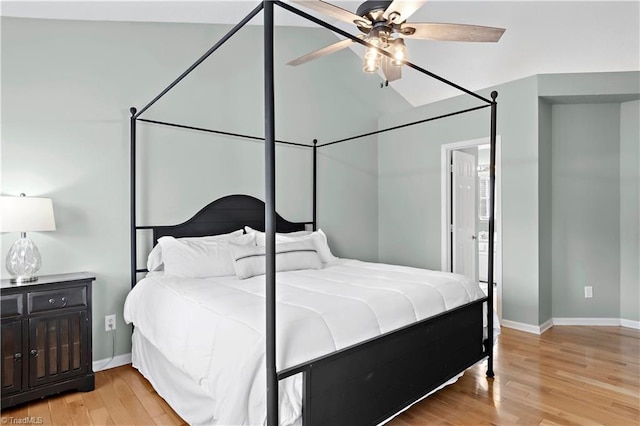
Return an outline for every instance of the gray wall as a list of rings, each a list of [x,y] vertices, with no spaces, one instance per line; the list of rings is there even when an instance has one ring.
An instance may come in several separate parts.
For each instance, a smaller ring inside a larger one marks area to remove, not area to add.
[[[552,110],[552,166],[553,266],[552,270],[553,288],[553,317],[603,317],[620,318],[620,310],[620,104],[577,104],[573,105],[553,105]],[[594,299],[584,299],[584,286],[593,286]]]
[[[398,263],[440,270],[441,254],[440,228],[441,224],[440,192],[441,188],[440,153],[442,144],[489,137],[489,108],[383,134],[379,137],[379,240],[380,260],[389,263]],[[503,318],[530,324],[538,324],[538,171],[537,78],[533,77],[499,85],[498,129],[502,144],[503,289]],[[380,127],[384,128],[451,112],[481,104],[464,96],[420,107],[403,114],[389,115],[380,120]],[[488,98],[491,90],[481,90],[481,94]]]
[[[94,359],[103,359],[111,354],[111,339],[104,331],[104,314],[118,314],[117,355],[130,352],[130,330],[122,321],[122,305],[129,289],[128,130],[129,106],[143,106],[222,36],[229,27],[210,25],[64,21],[2,18],[2,125],[2,195],[28,194],[53,198],[57,231],[31,234],[43,256],[42,274],[88,270],[98,276],[94,287]],[[322,142],[374,129],[383,110],[405,110],[409,105],[392,90],[379,91],[379,77],[362,74],[360,61],[348,50],[297,68],[283,66],[288,60],[337,40],[323,30],[280,28],[276,29],[276,138],[309,144],[316,137]],[[140,223],[167,224],[183,221],[212,199],[232,193],[247,193],[263,198],[263,144],[140,124],[139,189]],[[263,132],[262,27],[247,27],[147,113],[144,117],[261,136]],[[319,225],[326,231],[336,255],[377,260],[377,178],[378,154],[375,140],[362,141],[326,149],[319,152]],[[277,148],[277,210],[291,220],[311,220],[311,153],[298,148]],[[2,235],[2,259],[17,235]]]
[[[634,321],[640,321],[640,102],[636,101],[621,104],[620,146],[620,275],[620,310],[621,318]]]
[[[625,294],[632,298],[623,317],[636,318],[638,294],[637,237],[628,241],[620,238],[620,226],[637,224],[637,209],[622,214],[620,205],[638,205],[634,197],[637,192],[637,161],[626,157],[629,176],[625,199],[620,199],[620,131],[626,139],[625,150],[632,154],[637,150],[637,103],[629,103],[620,119],[620,103],[635,100],[640,96],[640,73],[636,72],[542,75],[498,85],[498,133],[502,141],[503,285],[503,319],[538,326],[553,317],[620,317],[620,295]],[[441,256],[440,231],[440,144],[488,137],[488,109],[412,127],[381,135],[379,141],[379,246],[381,261],[439,269]],[[470,106],[468,98],[459,97],[413,109],[404,114],[390,114],[379,120],[381,128],[435,116]],[[560,195],[580,187],[583,183],[592,185],[603,198],[593,202],[575,193],[567,194],[568,206]],[[570,161],[575,173],[587,171],[585,178],[573,176],[567,181],[563,171],[565,161]],[[583,286],[594,285],[594,299],[585,300]],[[563,144],[582,149],[571,159]],[[573,108],[573,104],[595,103],[600,105]],[[576,146],[582,137],[587,138],[584,146]],[[492,88],[479,92],[487,97]],[[593,225],[598,228],[591,236]]]

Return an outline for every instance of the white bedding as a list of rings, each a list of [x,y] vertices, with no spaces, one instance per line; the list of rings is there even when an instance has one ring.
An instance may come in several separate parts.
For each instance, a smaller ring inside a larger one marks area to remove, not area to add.
[[[213,400],[209,418],[185,418],[188,422],[226,425],[263,425],[266,416],[265,401],[265,328],[264,275],[240,281],[235,276],[204,279],[188,279],[165,276],[150,276],[140,281],[127,297],[124,312],[125,321],[132,323],[172,364],[194,380]],[[460,275],[420,269],[340,259],[319,270],[304,270],[277,273],[277,369],[281,370],[483,297],[484,293],[477,284]],[[280,424],[292,424],[301,414],[302,377],[294,376],[280,382]]]

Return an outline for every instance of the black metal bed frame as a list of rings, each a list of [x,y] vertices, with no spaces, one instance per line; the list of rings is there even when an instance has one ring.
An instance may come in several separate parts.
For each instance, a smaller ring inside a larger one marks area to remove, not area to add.
[[[493,282],[496,136],[497,92],[493,91],[490,100],[408,61],[404,65],[484,102],[479,106],[321,144],[315,139],[311,145],[275,139],[274,70],[274,4],[366,47],[374,46],[334,26],[278,0],[264,0],[193,64],[142,109],[130,108],[130,156],[131,285],[135,286],[138,274],[147,270],[137,268],[137,230],[153,229],[155,242],[162,235],[187,236],[199,231],[176,231],[174,226],[138,226],[136,219],[136,131],[138,121],[249,139],[265,141],[265,182],[264,227],[266,239],[266,326],[267,422],[269,426],[278,426],[278,381],[301,372],[304,378],[303,407],[303,424],[307,426],[325,424],[347,425],[379,423],[420,399],[439,386],[479,361],[487,358],[487,377],[493,378],[493,294],[490,287],[487,297],[441,314],[297,366],[278,372],[276,366],[275,233],[299,228],[278,216],[275,207],[275,143],[311,148],[313,152],[313,221],[308,223],[317,228],[317,149],[335,144],[490,107],[490,180],[488,283]],[[264,64],[265,138],[146,119],[139,117],[234,35],[261,11],[264,11]],[[487,337],[482,339],[482,313],[486,301]],[[382,55],[391,56],[385,50]]]

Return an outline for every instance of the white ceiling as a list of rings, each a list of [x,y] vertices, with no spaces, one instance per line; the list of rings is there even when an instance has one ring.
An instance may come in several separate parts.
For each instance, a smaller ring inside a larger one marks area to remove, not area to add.
[[[502,27],[507,29],[499,43],[491,44],[406,40],[411,62],[471,90],[476,90],[536,74],[552,73],[623,71],[640,70],[640,0],[614,1],[475,1],[431,0],[410,18],[409,22],[449,22]],[[211,23],[235,24],[258,4],[257,0],[221,1],[217,0],[199,1],[22,1],[1,1],[0,12],[2,16],[60,19],[108,20],[123,21]],[[405,68],[403,78],[390,85],[414,106],[457,95],[458,91],[425,77],[416,71]],[[276,25],[316,26],[296,16],[276,8]],[[360,1],[329,1],[354,13]],[[354,27],[322,17],[329,22],[353,34],[357,31]],[[354,46],[354,51],[361,55],[360,46]],[[260,18],[251,23],[260,25]]]

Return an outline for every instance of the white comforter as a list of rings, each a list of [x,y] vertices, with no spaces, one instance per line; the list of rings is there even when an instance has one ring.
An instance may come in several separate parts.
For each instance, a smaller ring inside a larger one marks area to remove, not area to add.
[[[192,378],[215,400],[211,413],[214,423],[224,425],[262,425],[266,419],[265,396],[265,326],[264,275],[242,280],[232,277],[192,279],[157,276],[142,279],[129,294],[125,303],[124,318],[135,326],[174,365]],[[306,270],[277,273],[277,369],[281,370],[483,297],[484,293],[477,284],[460,275],[420,269],[341,259],[320,270]],[[294,422],[301,414],[301,376],[294,376],[280,382],[280,417],[282,425]]]

